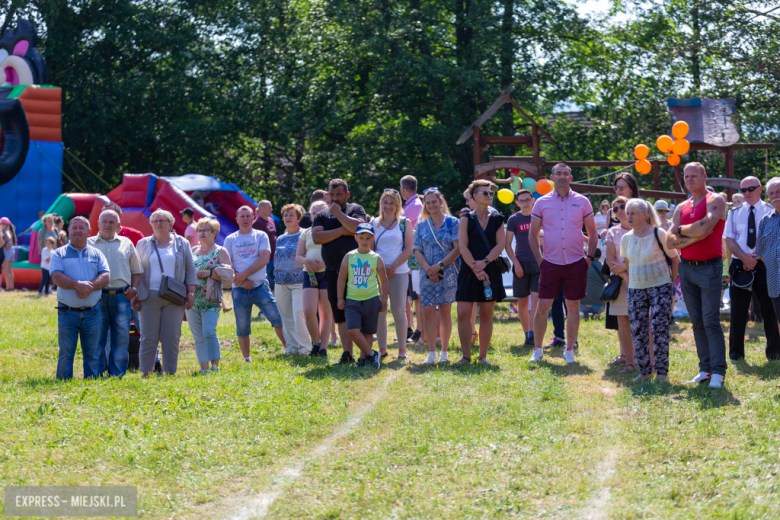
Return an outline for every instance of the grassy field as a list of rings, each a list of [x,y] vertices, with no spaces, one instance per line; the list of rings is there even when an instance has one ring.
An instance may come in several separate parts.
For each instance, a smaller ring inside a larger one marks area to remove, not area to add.
[[[178,376],[143,380],[134,372],[122,380],[56,382],[57,328],[54,300],[36,300],[33,293],[0,294],[0,374],[3,432],[0,442],[0,479],[4,485],[138,485],[140,517],[147,518],[483,518],[508,517],[591,518],[778,518],[780,470],[780,363],[764,360],[761,324],[750,328],[747,362],[729,368],[723,391],[682,385],[698,371],[689,322],[674,328],[669,385],[637,384],[605,363],[617,353],[617,336],[604,330],[602,321],[583,322],[577,365],[565,365],[560,351],[549,352],[541,365],[529,365],[530,350],[522,347],[522,327],[502,304],[487,367],[421,366],[425,351],[415,346],[407,363],[387,362],[381,370],[336,367],[303,358],[286,358],[267,321],[253,322],[252,365],[240,361],[232,313],[221,318],[219,332],[223,342],[223,370],[219,374],[196,378],[192,338],[185,324]],[[77,357],[75,373],[81,375],[81,357]]]

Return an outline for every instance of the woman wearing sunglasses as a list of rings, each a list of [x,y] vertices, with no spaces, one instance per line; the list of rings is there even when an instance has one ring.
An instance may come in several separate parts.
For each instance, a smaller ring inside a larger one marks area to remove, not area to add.
[[[458,302],[458,327],[463,357],[458,364],[469,364],[471,360],[471,343],[472,333],[470,321],[473,307],[479,305],[480,326],[479,331],[479,364],[488,364],[486,359],[492,334],[494,306],[506,297],[501,273],[496,262],[505,246],[505,233],[502,214],[488,212],[497,186],[488,180],[476,180],[468,187],[476,204],[476,209],[461,217],[458,239],[460,246],[460,251],[465,263],[459,274],[456,298]]]
[[[628,271],[624,258],[619,255],[622,236],[631,231],[626,214],[627,198],[620,196],[612,202],[612,214],[618,217],[619,223],[608,230],[606,239],[607,245],[606,263],[610,268],[611,273],[620,276],[622,280],[618,299],[610,303],[608,314],[617,317],[620,355],[608,363],[610,364],[625,363],[625,368],[620,372],[623,373],[635,370],[634,350],[628,313],[628,303],[627,299],[629,279]]]

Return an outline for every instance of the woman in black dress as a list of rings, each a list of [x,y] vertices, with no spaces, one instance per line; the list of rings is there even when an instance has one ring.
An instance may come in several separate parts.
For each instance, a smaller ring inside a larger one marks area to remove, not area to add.
[[[464,264],[460,270],[456,295],[458,318],[458,328],[463,357],[458,364],[469,364],[471,360],[472,331],[470,318],[474,304],[479,306],[480,325],[479,330],[479,364],[488,364],[486,359],[493,329],[493,319],[495,304],[506,297],[501,274],[495,262],[503,251],[505,243],[504,217],[499,213],[492,213],[488,211],[493,195],[497,190],[497,186],[488,180],[476,180],[469,185],[469,190],[476,203],[476,209],[461,216],[458,240]],[[480,230],[484,230],[484,239]]]

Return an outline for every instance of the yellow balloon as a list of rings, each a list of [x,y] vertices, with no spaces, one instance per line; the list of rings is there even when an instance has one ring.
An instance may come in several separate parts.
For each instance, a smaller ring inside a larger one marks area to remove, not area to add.
[[[647,158],[649,154],[649,149],[646,145],[642,144],[640,144],[635,147],[634,153],[635,157],[639,160],[643,160]]]
[[[657,146],[660,151],[664,153],[670,153],[672,149],[673,143],[673,139],[667,135],[663,135],[658,138],[657,142]]]
[[[635,167],[640,174],[645,175],[649,173],[652,169],[652,165],[647,160],[643,159],[638,161],[635,165]]]
[[[511,204],[514,199],[514,195],[512,191],[508,189],[502,189],[497,192],[497,197],[500,202],[504,204]]]
[[[689,125],[684,121],[677,121],[673,126],[672,130],[672,134],[675,139],[682,139],[686,137],[689,131]]]
[[[672,151],[674,154],[679,156],[687,154],[690,148],[690,144],[687,140],[683,139],[678,139],[673,143]]]

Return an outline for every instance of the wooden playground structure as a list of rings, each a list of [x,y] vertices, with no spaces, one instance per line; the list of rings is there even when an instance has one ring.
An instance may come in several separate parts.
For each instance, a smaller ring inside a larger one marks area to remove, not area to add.
[[[635,165],[635,160],[618,161],[596,160],[586,160],[548,161],[541,153],[540,134],[550,142],[557,145],[550,135],[511,98],[510,94],[514,90],[514,86],[509,86],[494,102],[458,139],[457,145],[464,143],[473,136],[474,179],[486,178],[490,172],[502,169],[519,169],[536,180],[547,177],[547,169],[564,162],[571,167],[625,167]],[[690,151],[709,150],[718,151],[724,155],[725,165],[725,178],[711,178],[707,180],[708,185],[726,187],[729,198],[735,189],[739,189],[739,181],[735,178],[734,165],[734,152],[742,150],[773,149],[773,144],[753,143],[736,143],[720,146],[703,142],[691,142]],[[506,103],[510,103],[519,114],[531,124],[531,135],[501,136],[488,136],[482,135],[481,127]],[[666,164],[665,160],[649,160],[652,166],[653,189],[640,189],[639,194],[643,197],[660,198],[681,201],[688,197],[682,182],[682,163],[674,167],[674,191],[660,191],[660,166]],[[491,156],[488,162],[483,161],[483,153],[488,151],[490,146],[526,146],[532,155],[518,156]],[[579,183],[572,183],[571,187],[580,193],[614,194],[613,187]]]

